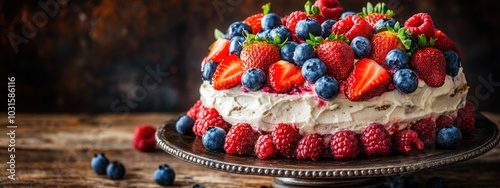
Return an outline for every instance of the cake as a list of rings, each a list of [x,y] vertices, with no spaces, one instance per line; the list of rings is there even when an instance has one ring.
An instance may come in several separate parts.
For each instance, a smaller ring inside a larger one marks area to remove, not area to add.
[[[468,87],[463,68],[460,64],[460,53],[452,40],[434,26],[431,16],[425,13],[418,13],[401,22],[395,20],[393,12],[382,2],[374,6],[370,3],[359,13],[345,12],[337,0],[317,0],[314,4],[307,2],[303,11],[295,11],[283,17],[270,12],[270,4],[262,6],[264,11],[230,25],[226,33],[216,30],[216,40],[201,64],[202,83],[199,90],[201,99],[190,109],[182,122],[177,122],[177,130],[183,134],[193,134],[201,138],[208,150],[242,155],[255,153],[259,159],[281,157],[318,160],[322,157],[332,155],[335,159],[355,158],[361,155],[385,155],[391,153],[409,154],[414,151],[435,143],[436,136],[441,128],[456,127],[463,134],[469,133],[474,127],[474,106],[466,100]],[[224,139],[217,139],[214,135],[226,135]]]

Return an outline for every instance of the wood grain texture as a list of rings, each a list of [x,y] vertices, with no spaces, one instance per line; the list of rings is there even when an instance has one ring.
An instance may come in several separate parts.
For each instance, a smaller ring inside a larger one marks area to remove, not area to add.
[[[0,136],[0,155],[2,169],[0,175],[0,187],[159,187],[152,179],[155,169],[162,164],[169,164],[176,171],[175,187],[190,187],[196,184],[204,185],[206,187],[271,187],[273,178],[269,177],[234,174],[208,169],[182,161],[167,154],[160,150],[150,153],[144,153],[134,150],[131,144],[132,135],[136,126],[143,124],[151,124],[158,127],[163,122],[177,118],[178,114],[164,114],[149,113],[124,115],[116,114],[108,114],[90,115],[86,114],[72,115],[63,114],[49,115],[39,115],[35,114],[21,115],[17,116],[16,143],[16,181],[7,180],[6,161],[8,156],[7,145],[9,141],[6,136]],[[466,162],[446,167],[419,172],[415,174],[421,186],[425,186],[425,180],[434,176],[444,177],[452,187],[500,187],[500,145],[494,149],[479,157]],[[125,165],[126,173],[124,180],[115,181],[110,180],[104,176],[97,175],[90,169],[90,161],[93,155],[100,152],[105,153],[109,160],[119,160]],[[500,115],[489,113],[484,115],[495,120],[498,126],[500,122]],[[4,127],[8,124],[2,123],[0,133],[4,135],[8,130]]]

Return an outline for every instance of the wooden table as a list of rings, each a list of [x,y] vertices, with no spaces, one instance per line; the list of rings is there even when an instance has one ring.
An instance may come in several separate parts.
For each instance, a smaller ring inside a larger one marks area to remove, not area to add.
[[[159,187],[153,180],[153,173],[160,164],[169,164],[176,171],[175,187],[190,187],[196,184],[204,185],[206,187],[271,187],[273,177],[242,175],[229,173],[208,169],[182,161],[160,150],[149,153],[137,152],[131,144],[132,135],[136,126],[143,124],[151,124],[158,127],[165,121],[177,118],[178,114],[138,113],[136,114],[101,114],[97,115],[81,114],[76,115],[58,114],[22,114],[16,116],[15,161],[15,180],[8,180],[9,171],[6,163],[9,159],[8,145],[10,140],[6,135],[9,131],[4,120],[1,125],[0,150],[1,168],[0,187]],[[440,176],[445,178],[451,187],[500,187],[500,144],[495,149],[477,158],[458,164],[437,169],[422,171],[414,174],[419,181],[419,186],[424,186],[427,179],[434,176]],[[90,162],[93,155],[100,152],[105,153],[109,160],[120,160],[126,168],[126,174],[123,180],[116,181],[110,180],[104,176],[97,175],[90,169]],[[483,114],[500,126],[500,115],[489,113]]]

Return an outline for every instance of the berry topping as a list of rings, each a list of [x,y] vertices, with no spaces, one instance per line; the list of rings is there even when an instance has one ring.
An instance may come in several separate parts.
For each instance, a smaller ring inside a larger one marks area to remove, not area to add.
[[[191,117],[194,120],[198,119],[197,118],[197,114],[199,113],[200,109],[202,106],[202,102],[203,101],[199,100],[187,111],[187,116]]]
[[[281,55],[281,59],[289,62],[294,63],[293,56],[294,56],[295,48],[296,48],[298,44],[297,43],[292,41],[288,41],[281,47],[280,51]]]
[[[145,152],[154,150],[156,145],[155,139],[154,137],[156,130],[157,129],[150,125],[141,125],[135,129],[133,137],[133,145],[135,149]]]
[[[324,18],[325,19],[329,19],[338,20],[341,15],[343,11],[343,9],[340,3],[336,0],[316,0],[314,4],[314,6],[316,6],[320,8],[321,14]]]
[[[391,138],[390,134],[389,134],[382,124],[371,124],[365,129],[361,135],[360,139],[363,146],[364,151],[368,157],[369,156],[376,154],[380,154],[385,155],[390,153],[392,145]]]
[[[241,82],[241,77],[243,73],[243,71],[241,67],[241,61],[237,56],[233,54],[224,58],[217,68],[213,76],[212,77],[212,81],[214,89],[219,90],[228,89],[236,86],[240,84]]]
[[[250,33],[252,32],[252,28],[247,24],[243,22],[233,22],[228,28],[226,35],[230,38],[232,38],[236,36],[240,36],[243,37],[245,33]]]
[[[408,154],[415,149],[422,150],[424,146],[424,143],[420,140],[416,131],[410,130],[400,130],[394,134],[394,141],[395,151],[396,151],[403,154]]]
[[[386,64],[386,58],[389,52],[394,49],[399,49],[404,52],[406,49],[410,49],[411,41],[407,37],[404,28],[400,28],[399,23],[396,23],[394,28],[388,26],[387,31],[383,31],[375,34],[371,40],[372,46],[372,51],[371,58],[375,60],[378,63],[385,68]]]
[[[242,155],[245,154],[249,154],[253,149],[253,147],[257,138],[256,132],[253,129],[249,124],[237,124],[233,126],[232,126],[227,135],[225,140],[224,149],[228,154],[238,154]]]
[[[418,77],[416,73],[413,70],[404,68],[405,69],[401,69],[397,70],[393,76],[393,79],[394,85],[399,92],[405,94],[413,93],[418,87]]]
[[[292,35],[290,30],[284,26],[280,26],[273,28],[270,32],[268,38],[275,40],[275,38],[279,38],[279,42],[277,43],[282,43],[286,41],[291,41],[292,39]]]
[[[278,26],[282,25],[282,23],[281,19],[277,14],[273,13],[269,13],[265,15],[264,15],[261,21],[262,28],[265,30],[270,30]]]
[[[264,13],[258,13],[246,18],[243,22],[248,24],[252,29],[252,33],[255,34],[262,30],[262,25],[261,20],[262,22],[262,17],[269,12],[271,7],[271,3],[268,3],[262,6],[263,12]]]
[[[275,157],[278,152],[278,151],[276,148],[273,143],[273,138],[271,134],[267,134],[265,135],[261,135],[257,140],[255,146],[255,152],[258,158],[263,160],[266,159],[270,159]]]
[[[433,87],[439,87],[443,85],[445,80],[446,74],[446,61],[444,57],[442,52],[435,48],[431,47],[424,47],[415,51],[411,60],[410,66],[417,74],[428,86]]]
[[[355,58],[354,53],[350,46],[342,40],[344,38],[341,36],[339,37],[330,37],[326,40],[322,41],[317,48],[317,55],[320,60],[324,62],[327,67],[328,74],[338,80],[343,80],[347,78],[353,67],[354,59]]]
[[[371,26],[364,20],[360,17],[356,15],[352,15],[344,18],[333,25],[332,32],[338,35],[345,35],[345,37],[350,40],[351,42],[354,37],[358,36],[362,36],[366,38],[371,38],[374,32],[374,28]]]
[[[429,119],[420,119],[411,126],[410,129],[413,130],[418,133],[418,136],[422,142],[426,144],[430,144],[434,143],[436,134],[436,126],[435,122]]]
[[[91,161],[91,167],[96,174],[100,174],[101,175],[106,174],[106,168],[109,163],[108,159],[106,158],[104,154],[100,153],[99,154],[95,154]]]
[[[208,62],[204,64],[203,63],[202,72],[202,80],[206,81],[210,81],[208,82],[212,83],[212,79],[213,75],[215,72],[219,64],[216,62],[212,60]]]
[[[396,23],[398,21],[392,18],[384,18],[379,20],[375,23],[375,24],[374,28],[376,32],[376,33],[387,30],[388,27],[390,27],[394,28]]]
[[[399,49],[393,49],[388,52],[385,58],[385,64],[388,69],[396,70],[400,69],[407,68],[409,64],[409,57],[403,50]]]
[[[125,169],[121,162],[117,161],[113,161],[109,163],[106,168],[106,173],[109,179],[116,180],[121,179],[124,177],[125,173]]]
[[[445,149],[453,149],[458,147],[462,139],[462,134],[458,128],[452,126],[451,127],[447,127],[443,128],[438,132],[436,142],[438,145]]]
[[[275,126],[275,130],[272,133],[273,138],[273,142],[276,148],[279,152],[282,155],[288,158],[291,158],[294,153],[297,144],[301,138],[301,136],[296,126],[288,124],[279,124]]]
[[[436,120],[436,127],[439,129],[443,129],[441,128],[453,126],[453,119],[451,117],[444,115],[439,116]]]
[[[368,2],[366,7],[363,7],[362,11],[360,15],[371,27],[375,27],[376,23],[380,20],[390,18],[395,15],[393,11],[388,9],[387,5],[384,3],[378,3],[374,6],[369,2]]]
[[[344,90],[345,94],[349,100],[354,101],[363,101],[382,94],[387,91],[390,83],[390,76],[388,72],[381,66],[371,59],[364,58],[358,61],[346,82]]]
[[[269,65],[278,61],[281,59],[280,50],[277,46],[268,42],[264,42],[254,41],[247,39],[248,43],[244,46],[242,51],[240,55],[242,62],[242,66],[243,70],[247,70],[251,68],[258,68],[262,70],[268,70]]]
[[[298,142],[296,150],[296,158],[299,159],[305,159],[309,158],[314,161],[316,161],[320,159],[323,155],[324,146],[323,143],[323,139],[320,135],[316,134],[310,134],[305,136]]]
[[[475,120],[475,116],[474,111],[472,111],[466,108],[460,108],[457,113],[457,117],[456,118],[455,123],[458,129],[464,134],[469,133],[474,129]]]
[[[372,48],[371,45],[370,41],[366,38],[361,36],[356,36],[352,41],[350,45],[355,55],[356,60],[357,59],[360,59],[369,57]]]
[[[298,22],[295,29],[296,33],[296,34],[300,39],[305,41],[306,40],[310,38],[310,35],[316,36],[320,36],[321,34],[321,24],[317,21],[311,18],[307,18]]]
[[[461,56],[461,55],[455,43],[442,32],[441,30],[435,29],[434,36],[436,40],[434,46],[436,48],[444,52],[445,51],[451,50],[455,52],[460,58]]]
[[[454,77],[457,75],[458,75],[459,67],[460,69],[459,56],[454,51],[450,50],[446,51],[443,54],[446,60],[446,73],[451,76]]]
[[[242,85],[248,90],[253,91],[257,91],[261,89],[265,86],[266,82],[267,79],[265,74],[262,70],[255,68],[251,68],[244,72],[241,81]]]
[[[434,24],[432,19],[431,16],[425,13],[419,13],[412,16],[405,22],[404,26],[408,32],[410,32],[413,37],[418,38],[419,35],[423,35],[427,38],[435,37],[434,36]]]
[[[307,60],[314,57],[315,55],[314,49],[310,44],[306,43],[301,43],[295,47],[295,50],[293,56],[293,63],[299,66],[302,66],[306,60]]]
[[[191,116],[185,115],[180,117],[179,118],[176,123],[176,129],[178,133],[185,135],[189,135],[193,134],[193,128],[195,121],[195,120],[190,117]]]
[[[301,73],[301,68],[293,64],[286,61],[281,60],[269,66],[269,83],[272,88],[276,91],[280,93],[284,93],[290,91],[293,87],[301,85],[305,82],[305,80]]]
[[[309,17],[306,12],[300,11],[295,11],[291,13],[283,19],[283,25],[284,25],[293,33],[291,34],[296,34],[296,33],[295,29],[298,22],[305,19]]]
[[[224,147],[225,139],[226,135],[226,131],[220,127],[210,126],[204,134],[203,133],[202,139],[202,143],[204,147],[208,150],[216,152],[223,151]]]
[[[330,142],[330,149],[332,154],[335,159],[352,159],[357,158],[360,152],[360,145],[358,137],[354,132],[347,130],[343,130],[336,133],[331,137]]]
[[[235,55],[239,56],[243,48],[243,45],[242,45],[246,39],[244,37],[240,36],[236,36],[231,39],[229,50],[231,54],[237,54]]]
[[[209,54],[203,59],[203,63],[205,63],[212,60],[219,63],[226,57],[230,54],[229,53],[230,40],[222,38],[218,38],[212,45]]]
[[[153,177],[154,181],[160,185],[165,186],[170,186],[173,184],[175,177],[175,173],[172,168],[171,169],[168,165],[164,164],[159,166],[154,173]]]
[[[330,76],[326,75],[321,77],[315,82],[314,86],[314,90],[315,92],[321,99],[326,100],[330,100],[336,98],[340,90],[340,87],[338,81],[334,78]]]
[[[321,25],[321,36],[324,38],[326,38],[331,35],[332,31],[332,29],[333,25],[337,22],[335,20],[329,19],[327,20],[325,20]]]
[[[230,124],[225,121],[224,120],[219,114],[215,108],[202,108],[199,113],[198,118],[195,122],[195,123],[193,127],[193,131],[195,135],[201,137],[205,133],[208,128],[208,127],[213,126],[219,127],[227,131],[231,126]]]
[[[320,60],[316,58],[311,58],[306,61],[302,67],[302,74],[306,80],[312,83],[316,82],[317,79],[327,74],[327,69],[324,63]]]

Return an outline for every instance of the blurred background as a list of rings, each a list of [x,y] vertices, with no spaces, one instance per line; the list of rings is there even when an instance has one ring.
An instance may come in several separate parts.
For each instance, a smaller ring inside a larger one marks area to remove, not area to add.
[[[198,88],[201,82],[200,73],[200,62],[208,52],[208,47],[214,40],[213,32],[216,27],[224,32],[232,22],[240,21],[253,14],[261,12],[261,6],[270,1],[256,0],[212,0],[208,1],[188,0],[167,0],[129,1],[107,0],[69,1],[44,0],[36,1],[14,1],[0,0],[0,74],[6,86],[7,76],[16,76],[16,111],[21,112],[48,113],[52,112],[87,113],[112,112],[142,112],[153,111],[176,112],[187,110],[199,97]],[[500,59],[500,18],[493,1],[485,0],[469,1],[435,0],[385,0],[389,7],[397,13],[396,18],[403,20],[418,12],[427,12],[433,17],[435,26],[447,34],[458,45],[462,55],[462,63],[470,86],[469,97],[480,110],[500,113],[500,74],[498,74]],[[303,9],[305,0],[295,1],[272,1],[271,11],[283,16],[295,10]],[[340,1],[346,11],[360,11],[367,1],[349,1]],[[1,89],[0,96],[6,96],[6,89]]]

